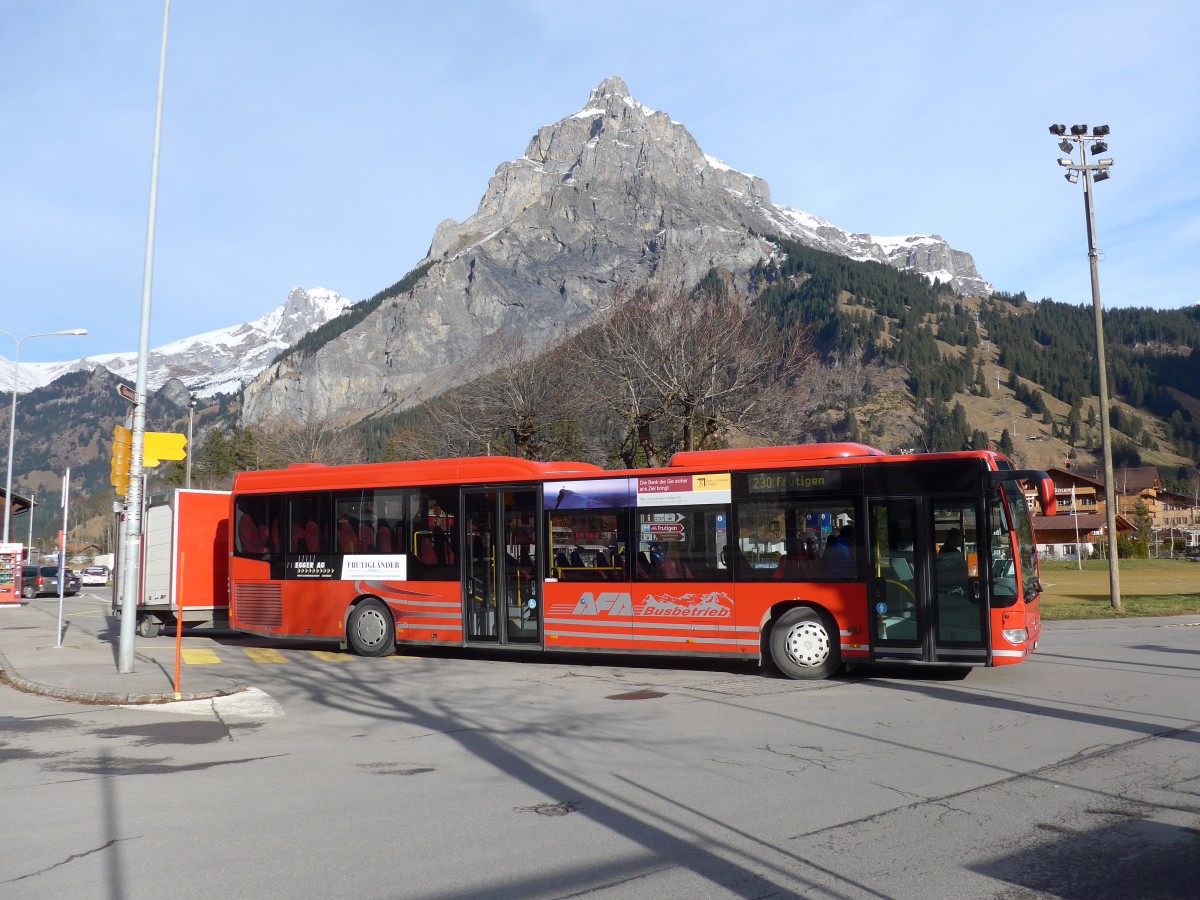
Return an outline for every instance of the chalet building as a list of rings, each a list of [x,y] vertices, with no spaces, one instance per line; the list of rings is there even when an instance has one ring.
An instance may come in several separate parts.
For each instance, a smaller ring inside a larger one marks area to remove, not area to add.
[[[1059,515],[1071,515],[1105,514],[1104,480],[1088,476],[1078,471],[1066,468],[1053,467],[1046,470],[1054,483]],[[1031,511],[1036,508],[1036,491],[1027,491],[1027,501],[1032,499],[1035,505],[1030,507]]]
[[[1086,513],[1077,515],[1062,514],[1051,517],[1032,515],[1032,522],[1037,541],[1038,553],[1042,558],[1072,560],[1087,559],[1101,555],[1106,544],[1105,535],[1107,525],[1105,513]],[[1136,531],[1132,522],[1119,514],[1116,520],[1118,536]]]
[[[1040,553],[1050,557],[1072,559],[1085,558],[1098,553],[1106,528],[1106,510],[1103,474],[1082,471],[1066,467],[1051,467],[1046,470],[1054,482],[1059,515],[1050,518],[1033,515]],[[1113,470],[1118,534],[1134,531],[1138,504],[1143,505],[1150,517],[1152,529],[1162,541],[1169,542],[1173,538],[1182,538],[1190,552],[1200,549],[1200,506],[1196,498],[1184,496],[1164,489],[1156,467],[1124,467]],[[1031,489],[1026,492],[1027,504],[1033,514],[1037,509],[1036,492]]]

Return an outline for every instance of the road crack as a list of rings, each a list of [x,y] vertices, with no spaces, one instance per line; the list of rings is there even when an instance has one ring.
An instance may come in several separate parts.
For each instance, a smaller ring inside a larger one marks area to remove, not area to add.
[[[11,884],[47,873],[75,861],[106,850],[123,841],[134,840],[134,838],[114,838],[96,848],[72,855],[52,865],[37,871],[18,876],[0,883],[1,884]]]

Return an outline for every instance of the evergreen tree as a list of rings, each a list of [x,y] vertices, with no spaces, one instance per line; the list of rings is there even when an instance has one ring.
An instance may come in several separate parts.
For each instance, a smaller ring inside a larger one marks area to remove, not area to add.
[[[998,445],[999,451],[1006,456],[1012,458],[1014,451],[1013,441],[1008,429],[1006,427],[1002,432]]]

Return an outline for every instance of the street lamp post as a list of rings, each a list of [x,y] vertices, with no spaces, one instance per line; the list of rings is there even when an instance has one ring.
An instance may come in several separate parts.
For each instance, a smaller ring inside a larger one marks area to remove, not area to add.
[[[12,338],[15,344],[15,350],[13,366],[12,396],[10,410],[5,491],[5,505],[2,543],[9,543],[12,500],[12,484],[17,396],[19,387],[19,370],[20,348],[23,341],[32,338],[47,336],[76,336],[88,334],[87,329],[70,329],[52,332],[31,334],[20,337],[1,329],[0,333]]]
[[[193,431],[194,413],[197,402],[197,394],[191,393],[189,400],[189,412],[187,442],[187,451],[185,467],[185,487],[190,490],[192,477],[192,447]]]
[[[1082,180],[1086,221],[1098,368],[1101,436],[1105,489],[1108,559],[1110,579],[1110,604],[1113,609],[1121,608],[1117,544],[1115,491],[1112,458],[1112,447],[1102,308],[1100,295],[1097,251],[1092,193],[1094,183],[1108,179],[1113,161],[1110,157],[1087,162],[1089,150],[1095,156],[1108,151],[1106,139],[1110,133],[1109,125],[1098,126],[1091,130],[1085,125],[1071,125],[1069,131],[1062,123],[1049,126],[1050,133],[1060,139],[1058,147],[1066,156],[1058,160],[1059,165],[1066,168],[1065,179],[1072,184]],[[1079,157],[1077,162],[1075,157],[1077,149]]]
[[[149,209],[143,279],[137,372],[135,383],[135,402],[132,413],[130,454],[129,487],[126,495],[121,592],[121,610],[118,655],[118,672],[125,675],[133,672],[142,536],[142,489],[149,346],[158,176],[162,127],[166,61],[168,41],[170,0],[164,0],[164,14],[159,69],[149,197]]]

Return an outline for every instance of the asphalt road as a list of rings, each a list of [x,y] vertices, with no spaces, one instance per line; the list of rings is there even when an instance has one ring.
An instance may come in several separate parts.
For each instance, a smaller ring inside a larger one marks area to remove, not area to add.
[[[1159,619],[1049,626],[1038,656],[1022,666],[958,673],[904,669],[813,684],[764,676],[752,667],[663,662],[622,667],[611,659],[549,660],[437,653],[373,660],[293,645],[277,650],[234,635],[186,636],[187,650],[270,695],[247,710],[202,704],[187,716],[167,709],[86,707],[0,689],[0,897],[336,897],[855,898],[1194,897],[1200,880],[1200,627]]]

